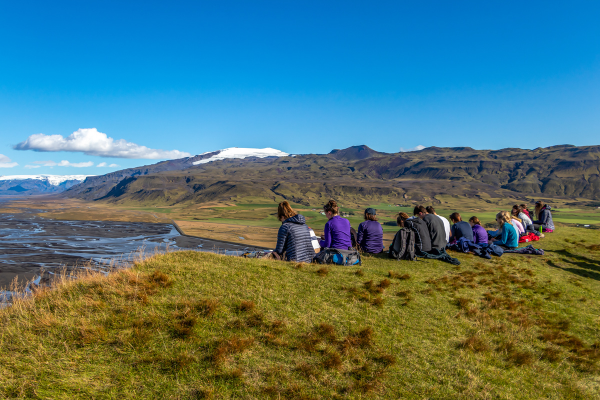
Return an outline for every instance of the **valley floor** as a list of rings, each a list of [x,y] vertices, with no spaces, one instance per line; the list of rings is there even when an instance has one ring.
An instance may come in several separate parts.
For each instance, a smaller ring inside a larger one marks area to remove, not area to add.
[[[138,222],[169,223],[174,221],[180,226],[185,234],[211,239],[235,242],[246,245],[274,248],[276,244],[277,231],[281,223],[276,219],[277,203],[206,203],[166,206],[118,205],[100,202],[89,202],[72,199],[60,199],[42,196],[25,200],[14,201],[0,208],[0,213],[9,213],[38,210],[38,216],[61,220],[113,221]],[[437,213],[447,218],[452,212],[459,211],[465,221],[471,216],[478,216],[483,224],[493,224],[498,211],[511,209],[512,205],[508,199],[501,204],[490,204],[482,200],[462,198],[444,198],[444,204],[436,207]],[[562,226],[590,225],[594,227],[600,227],[600,209],[592,207],[572,207],[558,202],[559,207],[553,209],[553,221]],[[402,211],[412,215],[413,207],[384,204],[370,204],[376,209],[379,220],[383,226],[385,247],[389,245],[398,229],[395,223],[398,213]],[[320,212],[321,208],[293,205],[296,210],[306,217],[307,224],[320,236],[327,220]],[[341,207],[341,211],[356,230],[363,219],[364,206],[351,205],[346,207]]]
[[[312,399],[324,398],[355,399],[374,398],[555,399],[600,398],[600,253],[598,230],[563,227],[534,245],[547,251],[544,256],[505,255],[488,261],[469,255],[458,255],[460,267],[430,260],[396,262],[382,257],[366,257],[361,267],[319,266],[184,252],[152,257],[129,270],[69,280],[0,311],[0,398],[101,398],[244,399],[283,398]]]

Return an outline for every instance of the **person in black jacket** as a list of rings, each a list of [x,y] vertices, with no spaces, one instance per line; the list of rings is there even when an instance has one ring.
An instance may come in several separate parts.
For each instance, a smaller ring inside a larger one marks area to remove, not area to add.
[[[458,212],[454,212],[449,216],[450,220],[453,224],[451,228],[451,235],[452,241],[456,241],[462,237],[469,241],[473,241],[474,239],[472,226],[468,222],[462,221],[462,217]]]
[[[425,207],[421,205],[414,207],[414,215],[419,217],[426,223],[431,240],[431,245],[433,249],[441,250],[445,248],[447,244],[445,228],[442,220],[435,215],[427,213]]]
[[[422,220],[418,218],[414,217],[410,218],[408,214],[401,212],[397,218],[397,223],[400,227],[411,230],[415,232],[415,249],[418,254],[424,252],[431,252],[431,241],[428,229],[426,223]]]
[[[303,216],[295,212],[286,200],[278,205],[278,219],[283,223],[279,229],[277,244],[274,251],[280,257],[288,261],[307,262],[311,262],[315,254],[311,239],[311,234]]]

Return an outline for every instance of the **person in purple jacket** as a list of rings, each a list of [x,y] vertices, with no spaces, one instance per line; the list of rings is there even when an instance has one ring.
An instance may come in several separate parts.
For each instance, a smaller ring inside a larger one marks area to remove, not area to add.
[[[324,234],[321,238],[320,244],[321,248],[331,248],[347,250],[352,248],[351,233],[351,226],[349,221],[339,216],[339,208],[335,200],[330,200],[324,207],[325,216],[330,220],[325,224]]]
[[[488,244],[488,234],[486,230],[481,225],[481,223],[477,216],[472,216],[469,220],[469,224],[471,225],[473,233],[473,242],[476,244]]]
[[[384,248],[383,243],[383,230],[381,224],[377,221],[376,210],[372,208],[367,208],[364,213],[364,219],[366,220],[359,225],[357,236],[357,242],[359,247],[363,252],[375,254],[382,252]]]

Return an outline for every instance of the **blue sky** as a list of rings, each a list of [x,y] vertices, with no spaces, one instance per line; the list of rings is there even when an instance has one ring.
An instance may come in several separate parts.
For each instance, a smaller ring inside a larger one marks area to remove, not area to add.
[[[479,149],[511,147],[532,148],[559,144],[600,145],[600,3],[595,1],[467,2],[383,2],[200,1],[154,2],[36,1],[0,2],[0,155],[0,174],[99,174],[122,168],[153,163],[177,154],[194,154],[230,147],[271,147],[292,153],[321,153],[362,143],[380,151],[393,152],[418,146],[469,146]],[[35,134],[68,136],[79,129],[94,129],[107,135],[97,145],[109,145],[105,151],[90,149],[97,142],[60,142],[59,136],[30,138]],[[132,146],[136,152],[117,152]]]

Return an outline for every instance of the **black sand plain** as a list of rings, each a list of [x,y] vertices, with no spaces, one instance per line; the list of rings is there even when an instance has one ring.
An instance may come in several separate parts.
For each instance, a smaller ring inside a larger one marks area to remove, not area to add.
[[[140,251],[147,254],[171,250],[188,249],[238,255],[246,251],[260,250],[260,247],[244,245],[182,235],[170,224],[161,224],[138,222],[92,221],[68,221],[47,219],[36,215],[40,211],[26,209],[21,212],[0,214],[0,289],[6,289],[16,277],[20,285],[40,275],[43,281],[49,279],[58,269],[87,268],[109,268],[123,265],[133,260]]]

